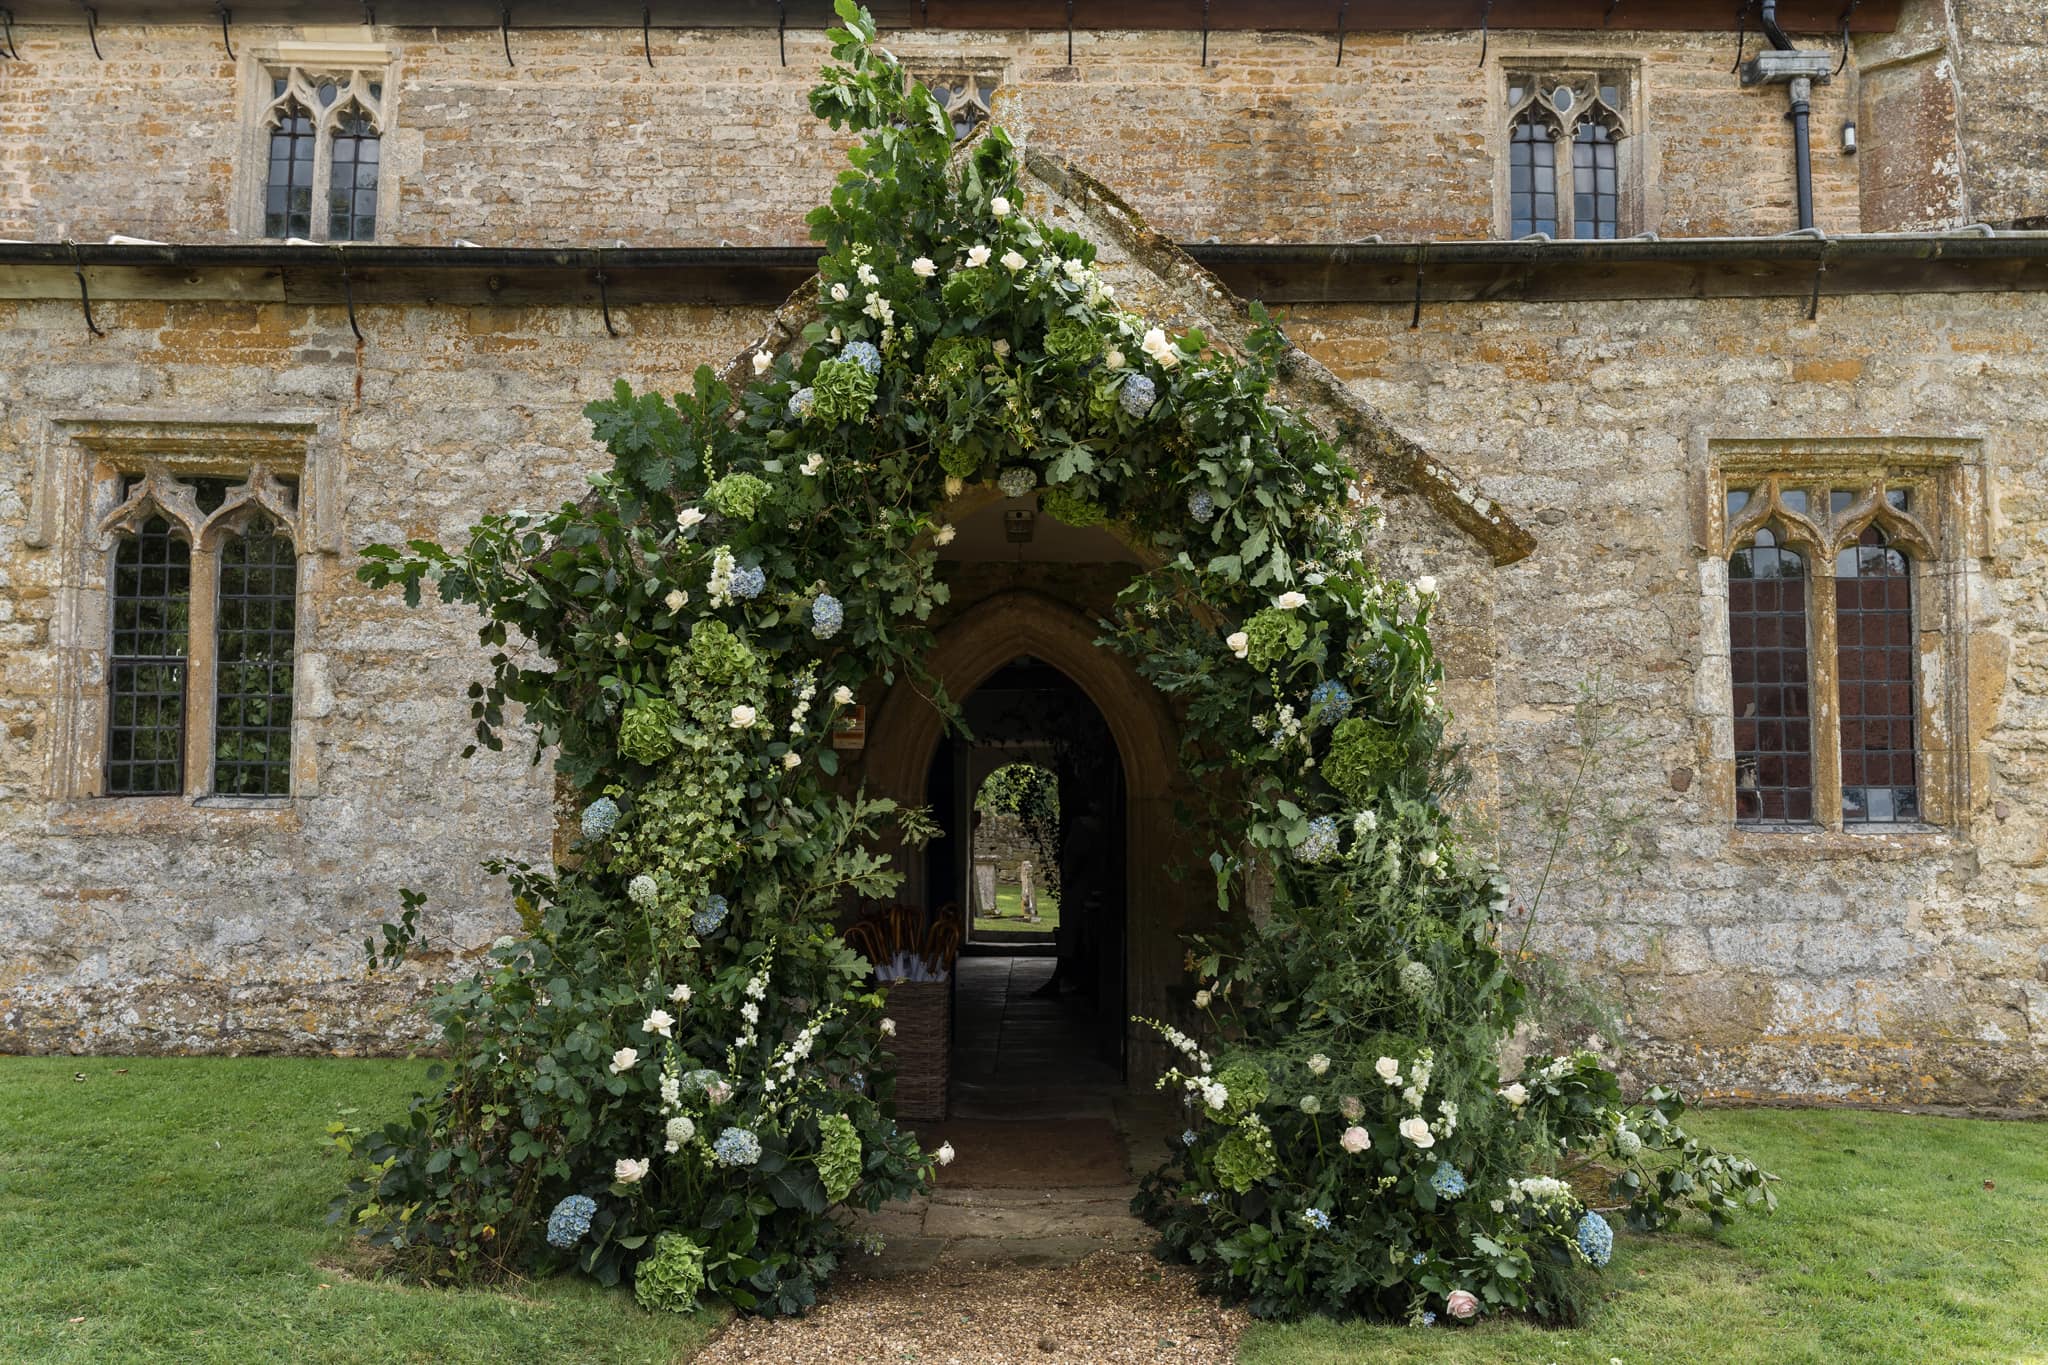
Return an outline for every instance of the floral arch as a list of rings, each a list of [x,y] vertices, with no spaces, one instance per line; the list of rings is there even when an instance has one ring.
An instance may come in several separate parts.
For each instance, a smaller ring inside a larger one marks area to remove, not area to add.
[[[932,1160],[892,1121],[885,1002],[836,930],[849,899],[891,895],[901,878],[879,847],[930,833],[925,814],[851,785],[830,742],[839,710],[905,680],[953,712],[932,665],[948,503],[989,482],[1072,525],[1102,524],[1152,551],[1099,637],[1173,708],[1175,761],[1202,797],[1188,823],[1227,912],[1254,878],[1271,883],[1271,912],[1191,945],[1191,1004],[1179,1020],[1152,1022],[1177,1062],[1160,1080],[1189,1106],[1186,1138],[1146,1184],[1139,1208],[1214,1289],[1271,1312],[1574,1314],[1613,1234],[1556,1173],[1566,1151],[1603,1156],[1631,1221],[1653,1226],[1690,1204],[1716,1217],[1770,1197],[1761,1171],[1689,1140],[1665,1091],[1632,1108],[1591,1055],[1541,1059],[1504,1085],[1496,1062],[1523,995],[1495,940],[1503,889],[1483,848],[1456,833],[1427,585],[1391,580],[1362,551],[1354,466],[1317,425],[1272,397],[1292,349],[1260,313],[1240,346],[1152,325],[1120,306],[1088,240],[1020,212],[1018,154],[996,129],[955,160],[946,112],[878,46],[871,19],[846,1],[813,111],[860,136],[829,203],[814,211],[820,316],[749,355],[732,383],[702,369],[688,395],[617,394],[587,410],[615,462],[579,505],[484,520],[464,547],[373,548],[364,578],[477,605],[494,670],[474,691],[478,742],[497,746],[506,702],[516,702],[584,804],[574,865],[509,869],[523,927],[433,1006],[452,1055],[446,1083],[381,1133],[345,1139],[369,1160],[340,1209],[420,1272],[457,1279],[569,1264],[666,1308],[714,1295],[748,1310],[796,1312],[810,1304],[855,1235],[841,1212],[907,1196],[932,1178]],[[1497,512],[1464,495],[1467,524],[1500,526]]]

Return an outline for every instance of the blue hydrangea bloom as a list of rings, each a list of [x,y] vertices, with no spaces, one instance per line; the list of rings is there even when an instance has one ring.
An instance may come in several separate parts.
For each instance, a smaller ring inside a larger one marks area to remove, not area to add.
[[[1019,465],[1003,470],[998,480],[998,486],[1006,497],[1019,498],[1029,495],[1038,485],[1037,475],[1033,470]]]
[[[1186,1129],[1181,1136],[1181,1140],[1184,1146],[1191,1147],[1195,1145],[1199,1137],[1193,1129]]]
[[[1426,1311],[1422,1316],[1421,1325],[1425,1327],[1434,1326],[1437,1321],[1437,1314],[1432,1311]]]
[[[1320,708],[1318,714],[1320,724],[1333,725],[1348,716],[1352,708],[1354,699],[1345,686],[1339,681],[1332,679],[1318,683],[1310,695],[1311,703]]]
[[[1316,863],[1327,861],[1338,854],[1338,833],[1336,817],[1327,815],[1316,817],[1309,822],[1309,830],[1297,849],[1298,856],[1305,862]]]
[[[692,930],[699,935],[707,935],[717,930],[727,917],[730,905],[722,895],[713,894],[707,897],[704,907],[692,916]]]
[[[1318,1231],[1328,1231],[1332,1225],[1332,1219],[1326,1211],[1320,1208],[1311,1207],[1303,1212],[1301,1216],[1304,1224]]]
[[[713,1156],[723,1165],[731,1167],[753,1166],[761,1157],[761,1145],[757,1136],[747,1129],[736,1127],[726,1127],[712,1145]]]
[[[546,1240],[550,1246],[564,1250],[574,1247],[589,1231],[597,1205],[588,1195],[576,1194],[564,1198],[555,1207],[547,1221]]]
[[[1601,1215],[1588,1210],[1578,1222],[1576,1232],[1578,1245],[1591,1264],[1596,1267],[1605,1267],[1611,1258],[1613,1246],[1613,1232],[1611,1227]]]
[[[812,629],[815,637],[822,639],[829,639],[836,635],[842,627],[844,619],[843,606],[837,598],[829,594],[820,594],[813,602],[811,608]]]
[[[841,350],[839,358],[853,360],[870,374],[879,374],[882,362],[880,352],[873,344],[864,340],[858,340],[847,343]]]
[[[730,591],[736,599],[752,599],[758,597],[765,587],[766,581],[765,572],[758,567],[748,566],[739,566],[733,570],[730,581]]]
[[[1190,493],[1187,500],[1187,505],[1190,516],[1198,523],[1206,524],[1214,518],[1217,509],[1213,495],[1207,489],[1199,489]]]
[[[1125,412],[1134,417],[1143,417],[1150,410],[1157,398],[1156,384],[1149,376],[1142,374],[1132,374],[1125,381],[1117,398]]]
[[[581,826],[584,838],[594,840],[603,838],[615,828],[620,816],[620,810],[615,800],[609,797],[601,797],[587,805],[581,815]]]
[[[804,386],[797,389],[791,396],[788,406],[791,414],[800,419],[808,416],[812,408],[815,397],[813,387]]]
[[[1217,1197],[1214,1191],[1203,1191],[1198,1197],[1198,1202],[1204,1205],[1212,1205],[1215,1201]]]
[[[1468,1187],[1467,1181],[1461,1171],[1447,1164],[1437,1164],[1430,1179],[1430,1185],[1435,1194],[1444,1199],[1455,1199],[1465,1193]]]

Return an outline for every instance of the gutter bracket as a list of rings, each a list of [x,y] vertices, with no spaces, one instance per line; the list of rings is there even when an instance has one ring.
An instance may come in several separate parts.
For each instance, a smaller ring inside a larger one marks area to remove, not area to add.
[[[1486,64],[1490,34],[1490,17],[1494,4],[1494,0],[1486,0],[1482,13],[1481,31],[1482,43],[1481,51],[1478,63],[1478,68],[1483,70]]]
[[[516,67],[509,42],[510,20],[510,12],[509,3],[500,7],[500,22],[501,36],[508,67]]]
[[[597,265],[595,277],[599,290],[601,311],[606,331],[610,337],[615,338],[619,335],[609,309],[608,294],[608,278],[603,266],[603,251],[601,247],[596,253]]]
[[[1426,261],[1426,245],[1418,252],[1414,283],[1413,306],[1409,330],[1419,329],[1422,315],[1423,289]]]
[[[1816,321],[1823,277],[1828,267],[1828,255],[1834,243],[1824,240],[1816,265],[1809,302],[1806,315],[1808,321]]]
[[[89,37],[96,59],[104,61],[104,57],[98,46],[96,30],[97,20],[97,12],[94,6],[82,1],[81,6],[86,16]]]
[[[1209,43],[1210,7],[1210,0],[1204,0],[1203,7],[1201,57],[1201,66],[1206,69]]]
[[[223,45],[230,63],[236,60],[236,54],[232,45],[230,34],[231,10],[226,4],[217,0],[216,7],[220,20]]]
[[[352,282],[345,248],[337,246],[334,250],[341,265],[341,271],[347,315],[351,330],[356,339],[360,343],[366,340],[357,320],[353,299]]]
[[[74,270],[79,286],[82,312],[90,334],[96,338],[103,338],[107,335],[96,323],[93,314],[87,281],[83,271],[79,250],[76,242],[67,242],[74,265]]]
[[[786,30],[787,26],[786,9],[786,0],[777,0],[778,25],[777,23],[780,64],[784,67],[788,66],[786,51]]]
[[[1850,21],[1862,0],[1849,0],[1840,16],[1840,41],[1841,53],[1840,60],[1834,71],[1834,75],[1839,76],[1846,66],[1850,53]]]
[[[1341,68],[1343,60],[1346,35],[1346,27],[1348,12],[1348,0],[1341,0],[1337,24],[1337,46],[1336,65]]]
[[[21,61],[12,31],[13,17],[11,8],[0,7],[0,28],[4,28],[4,38],[7,56],[13,60]]]
[[[643,5],[643,54],[650,69],[654,67],[651,52],[651,6]]]
[[[1066,26],[1066,64],[1070,69],[1073,65],[1074,0],[1066,0],[1065,8]]]

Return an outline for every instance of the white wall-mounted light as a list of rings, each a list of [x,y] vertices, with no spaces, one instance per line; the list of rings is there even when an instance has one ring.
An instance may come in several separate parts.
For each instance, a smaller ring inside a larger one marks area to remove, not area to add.
[[[1842,124],[1841,137],[1842,154],[1846,156],[1855,155],[1858,149],[1856,124],[1851,120]]]

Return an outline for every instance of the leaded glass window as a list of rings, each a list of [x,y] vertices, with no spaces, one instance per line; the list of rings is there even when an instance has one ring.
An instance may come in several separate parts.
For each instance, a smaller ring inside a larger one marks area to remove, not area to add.
[[[381,69],[330,71],[294,67],[272,72],[265,120],[269,133],[268,173],[264,190],[264,235],[336,241],[366,241],[375,237],[380,186],[384,88]]]
[[[1613,239],[1617,234],[1619,201],[1616,152],[1617,148],[1613,135],[1604,125],[1590,121],[1580,125],[1573,142],[1574,237],[1582,239]]]
[[[190,546],[168,519],[154,514],[116,542],[110,603],[113,629],[109,662],[109,716],[107,730],[106,791],[118,795],[178,794],[183,788],[191,566]]]
[[[1915,645],[1913,629],[1911,564],[1904,553],[1890,545],[1882,528],[1872,524],[1838,554],[1835,573],[1843,808],[1844,823],[1891,823],[1919,818],[1916,766]]]
[[[1510,198],[1512,222],[1511,236],[1521,237],[1540,232],[1555,236],[1557,229],[1557,202],[1555,168],[1555,149],[1547,127],[1533,119],[1525,119],[1514,126],[1510,146]]]
[[[1728,608],[1736,770],[1736,816],[1742,822],[1808,822],[1813,816],[1813,786],[1806,563],[1803,556],[1781,544],[1782,529],[1767,526],[1756,531],[1751,544],[1730,556]]]
[[[962,141],[990,119],[992,98],[997,87],[997,80],[991,76],[955,72],[950,74],[936,74],[926,78],[925,83],[952,123],[954,142]]]
[[[1542,233],[1555,237],[1607,240],[1621,235],[1628,202],[1621,142],[1628,131],[1623,110],[1626,82],[1619,73],[1555,70],[1509,74],[1507,88],[1507,228],[1512,237]]]

